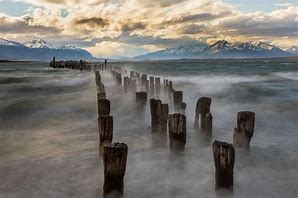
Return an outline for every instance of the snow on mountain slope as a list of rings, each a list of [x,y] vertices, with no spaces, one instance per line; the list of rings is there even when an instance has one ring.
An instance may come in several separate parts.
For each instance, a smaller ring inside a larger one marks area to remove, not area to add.
[[[29,48],[46,48],[51,49],[55,49],[57,48],[53,46],[44,40],[42,39],[38,39],[40,40],[32,40],[28,42],[24,43],[25,46]]]

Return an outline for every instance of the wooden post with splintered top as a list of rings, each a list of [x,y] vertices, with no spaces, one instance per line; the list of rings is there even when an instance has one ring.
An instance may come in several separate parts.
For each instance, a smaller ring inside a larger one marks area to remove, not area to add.
[[[210,112],[211,98],[207,97],[200,97],[197,102],[196,104],[195,117],[195,126],[199,126],[197,125],[200,124],[200,129],[203,131],[207,130],[206,129],[206,114]]]
[[[161,78],[157,77],[155,79],[155,88],[156,96],[159,97],[160,96],[160,92],[161,86],[160,79]]]
[[[154,93],[155,87],[154,78],[155,77],[151,76],[150,75],[149,80],[150,86],[149,84],[150,88],[150,96],[153,96],[154,98]]]
[[[243,112],[238,112],[237,117],[237,126],[234,130],[233,141],[233,145],[234,143],[235,147],[243,148],[249,150],[250,146],[250,141],[253,135],[254,129],[255,118],[255,114],[254,112],[246,111],[241,111]]]
[[[212,147],[215,167],[215,187],[218,188],[232,188],[233,186],[233,170],[235,158],[235,151],[233,145],[225,142],[222,142],[215,140]]]
[[[180,112],[182,104],[183,98],[183,92],[181,91],[174,91],[173,94],[173,99],[175,112]]]
[[[105,145],[107,145],[111,143],[113,138],[113,117],[109,115],[100,115],[98,118],[98,125],[100,140],[100,148]]]
[[[136,92],[136,102],[138,106],[141,106],[146,105],[147,101],[147,93],[143,91],[139,91],[141,92]]]
[[[128,92],[130,86],[129,83],[129,76],[128,78],[127,76],[123,78],[124,84],[123,82],[124,86],[124,89],[125,93]]]
[[[168,126],[170,142],[170,148],[176,148],[183,149],[185,145],[186,141],[186,116],[182,114],[178,113],[174,114],[171,114],[169,115]]]
[[[98,99],[98,113],[99,117],[101,115],[109,115],[110,113],[110,101],[106,99]]]
[[[205,123],[206,121],[205,126],[206,126],[205,131],[208,135],[211,135],[212,133],[212,122],[213,118],[211,113],[208,113],[206,114]]]
[[[167,123],[168,119],[169,109],[168,104],[162,104],[161,100],[154,99],[150,99],[150,105],[151,119],[151,123],[152,129],[153,131],[166,128]]]
[[[127,145],[124,143],[120,143],[116,142],[118,143],[113,143],[106,146],[104,146],[103,152],[104,174],[104,180],[103,193],[106,194],[115,191],[119,193],[123,193],[124,189],[124,177],[126,169],[126,165],[128,149]]]
[[[101,82],[101,78],[100,74],[98,70],[96,70],[95,73],[95,77],[96,85],[98,86]]]

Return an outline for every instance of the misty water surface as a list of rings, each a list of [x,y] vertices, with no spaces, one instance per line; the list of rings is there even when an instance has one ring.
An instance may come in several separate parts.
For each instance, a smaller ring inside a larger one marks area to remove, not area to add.
[[[187,118],[187,140],[184,152],[170,152],[168,145],[168,137],[166,133],[152,133],[150,127],[150,116],[149,107],[143,112],[138,111],[134,106],[132,94],[123,94],[123,87],[117,86],[108,73],[103,73],[102,78],[106,88],[108,98],[111,102],[111,113],[114,117],[114,140],[128,143],[128,156],[125,180],[125,197],[203,197],[233,197],[248,198],[253,197],[298,198],[298,134],[297,130],[298,106],[298,62],[283,60],[277,61],[212,61],[184,62],[118,63],[114,65],[125,66],[127,70],[133,70],[173,80],[175,89],[184,91],[184,100],[187,104],[186,114]],[[97,109],[94,73],[49,68],[47,63],[23,63],[0,63],[0,197],[102,197],[103,173],[103,162],[98,150]],[[236,113],[243,110],[256,111],[255,133],[251,141],[251,149],[249,153],[237,152],[234,170],[234,188],[233,193],[222,192],[214,193],[214,166],[211,145],[214,139],[232,142],[233,130],[236,125]],[[193,127],[195,103],[200,96],[212,96],[211,111],[213,115],[213,137],[210,139],[203,136]]]

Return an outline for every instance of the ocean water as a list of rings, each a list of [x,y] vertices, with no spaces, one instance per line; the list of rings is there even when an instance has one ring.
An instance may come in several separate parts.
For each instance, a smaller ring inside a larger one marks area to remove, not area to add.
[[[106,88],[108,98],[111,102],[111,113],[114,117],[114,140],[128,143],[128,154],[124,197],[163,197],[203,197],[233,197],[238,198],[263,197],[278,198],[282,197],[298,198],[298,61],[284,60],[261,60],[257,61],[239,60],[214,60],[209,61],[113,63],[129,70],[133,70],[172,80],[174,89],[184,91],[184,100],[187,104],[186,114],[187,120],[187,138],[184,152],[170,152],[167,133],[152,133],[150,127],[150,114],[148,105],[142,113],[134,105],[132,94],[124,94],[123,87],[117,86],[109,73],[102,73],[102,78]],[[103,162],[98,150],[98,142],[96,90],[94,76],[91,72],[49,68],[47,63],[17,62],[19,63],[0,63],[0,197],[102,197],[103,175]],[[237,111],[250,110],[256,113],[255,131],[251,141],[251,149],[249,153],[236,151],[233,192],[214,191],[214,166],[211,146],[214,139],[231,142],[236,121]],[[212,97],[211,111],[213,115],[213,138],[203,137],[200,132],[193,128],[195,106],[197,99],[202,96]]]

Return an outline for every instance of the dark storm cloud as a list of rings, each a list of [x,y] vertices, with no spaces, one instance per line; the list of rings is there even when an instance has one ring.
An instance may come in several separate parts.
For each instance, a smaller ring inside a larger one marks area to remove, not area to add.
[[[103,27],[109,24],[108,20],[98,17],[92,17],[90,18],[84,18],[75,20],[74,23],[76,25],[87,25],[91,27]]]
[[[121,25],[121,31],[124,32],[134,31],[135,30],[140,30],[138,29],[142,30],[146,28],[146,24],[140,22],[132,23],[128,22],[126,23]]]

